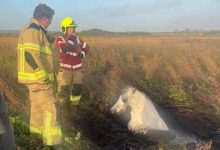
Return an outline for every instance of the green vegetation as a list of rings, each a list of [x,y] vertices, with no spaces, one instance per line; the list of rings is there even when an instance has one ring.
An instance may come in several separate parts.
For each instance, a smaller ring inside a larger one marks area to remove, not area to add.
[[[42,142],[42,137],[41,137],[38,135],[30,134],[29,129],[29,124],[17,116],[15,117],[10,117],[10,121],[12,124],[13,125],[16,139],[16,141],[20,147],[22,147],[23,150],[49,150],[49,148],[44,146]],[[77,129],[72,129],[68,132],[71,133],[67,135],[63,135],[63,142],[61,146],[60,145],[60,150],[81,150],[81,149],[85,150],[89,149],[93,149],[94,146],[93,145],[90,141],[81,135],[80,131],[77,131]],[[96,149],[97,150],[97,148],[94,148],[94,150]]]

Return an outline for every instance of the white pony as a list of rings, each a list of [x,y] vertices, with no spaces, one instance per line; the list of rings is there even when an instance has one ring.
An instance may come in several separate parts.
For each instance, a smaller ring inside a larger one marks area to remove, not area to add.
[[[114,106],[112,106],[111,111],[114,114],[120,114],[124,112],[127,108],[129,105],[131,109],[130,115],[131,113],[131,118],[128,124],[128,129],[133,132],[138,133],[142,133],[147,134],[150,130],[161,131],[169,131],[169,129],[167,125],[161,117],[156,109],[154,105],[148,97],[143,93],[139,91],[135,88],[128,86],[123,92],[118,99]]]
[[[124,112],[130,106],[130,110],[131,118],[128,124],[128,129],[133,132],[135,133],[139,133],[147,135],[150,138],[155,140],[160,139],[168,139],[172,140],[169,142],[176,144],[190,144],[190,143],[194,146],[195,146],[197,142],[196,138],[191,135],[186,135],[172,129],[170,129],[158,112],[151,100],[143,93],[139,91],[135,88],[128,86],[122,93],[118,99],[114,106],[112,106],[111,111],[114,114],[120,114]]]

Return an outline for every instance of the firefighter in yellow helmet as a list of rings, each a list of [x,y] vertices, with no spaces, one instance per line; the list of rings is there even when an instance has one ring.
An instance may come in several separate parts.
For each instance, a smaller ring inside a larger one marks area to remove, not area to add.
[[[19,36],[18,43],[18,81],[28,87],[30,94],[30,102],[31,106],[30,113],[30,132],[33,134],[37,134],[42,135],[44,144],[51,148],[51,149],[55,149],[56,145],[60,144],[62,135],[61,130],[59,123],[59,112],[58,108],[59,108],[55,95],[54,80],[54,65],[53,52],[51,48],[51,44],[47,38],[47,27],[51,24],[52,18],[54,14],[54,10],[44,4],[39,4],[34,11],[33,17],[28,25],[24,27]]]
[[[60,67],[58,75],[58,87],[60,99],[65,100],[69,99],[73,105],[78,105],[81,97],[82,83],[83,74],[82,71],[83,65],[82,60],[86,55],[89,51],[89,47],[87,43],[77,36],[75,30],[77,26],[74,20],[70,17],[67,17],[62,20],[61,25],[61,29],[62,36],[58,36],[56,42],[56,46],[60,51]]]

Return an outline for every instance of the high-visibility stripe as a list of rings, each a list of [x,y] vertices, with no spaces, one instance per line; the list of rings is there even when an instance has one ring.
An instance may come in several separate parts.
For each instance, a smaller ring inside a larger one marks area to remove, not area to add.
[[[40,70],[42,71],[37,71],[33,73],[23,72],[18,72],[18,79],[21,80],[31,80],[35,81],[46,77],[49,77],[49,80],[54,81],[54,74],[52,73],[47,74],[45,71],[46,70]]]
[[[18,79],[19,80],[25,80],[36,81],[41,79],[45,77],[46,76],[39,76],[31,75],[27,75],[21,74],[23,75],[19,74]],[[20,73],[20,72],[19,71],[19,73]]]
[[[30,125],[30,132],[33,133],[38,134],[42,134],[46,133],[45,128],[44,130],[42,126],[41,128],[39,127],[35,127]],[[54,136],[62,136],[62,132],[60,127],[51,127],[51,135]]]
[[[76,65],[72,65],[68,64],[60,63],[60,66],[65,68],[74,69],[82,67],[82,63]]]
[[[77,96],[75,96],[71,95],[70,97],[70,101],[75,102],[79,101],[81,97],[81,95]]]
[[[77,53],[73,52],[65,52],[68,54],[72,56],[77,56]]]
[[[22,66],[22,70],[20,71],[24,71],[24,67],[25,55],[25,51],[24,50],[20,50],[22,51],[22,61],[21,59],[22,63],[21,61],[22,65],[20,66]]]
[[[43,127],[35,127],[30,125],[30,129],[31,133],[39,134],[43,136],[45,144],[47,145],[51,145],[55,144],[53,142],[53,138],[54,136],[59,137],[61,138],[62,136],[61,128],[59,127],[52,127],[52,121],[53,115],[49,111],[45,111],[44,123]]]
[[[38,134],[42,134],[43,133],[41,128],[37,128],[32,126],[30,126],[30,132],[33,133]]]
[[[51,128],[51,135],[56,136],[62,136],[62,132],[60,127],[55,127],[57,128]]]
[[[22,72],[18,72],[18,79],[22,79],[33,80],[37,80],[47,77],[47,75],[45,71],[44,70],[40,70],[42,71],[38,71],[33,73]]]
[[[72,105],[79,105],[80,100],[81,96],[82,95],[76,96],[71,95],[70,98],[70,102],[71,100]]]
[[[45,47],[43,48],[45,49],[41,48],[42,53],[44,49],[45,51],[45,53],[50,54],[52,54],[52,52],[50,48],[49,47]]]
[[[47,111],[45,113],[45,121],[44,128],[45,126],[43,134],[44,138],[46,138],[46,144],[48,145],[52,145],[53,141],[52,138],[51,129],[52,117],[52,113],[51,113]]]
[[[40,45],[32,43],[24,43],[22,44],[18,44],[18,49],[23,49],[34,50],[39,51],[43,53],[50,54],[52,54],[52,52],[50,48],[48,47],[41,47]]]
[[[19,59],[19,68],[18,69],[20,70],[17,70],[23,72],[24,70],[24,51],[23,46],[20,45],[22,44],[18,44],[17,49],[18,47]]]
[[[19,46],[19,45],[18,43],[18,47],[19,59],[19,71],[22,71],[23,73],[24,69],[24,51],[23,47]]]

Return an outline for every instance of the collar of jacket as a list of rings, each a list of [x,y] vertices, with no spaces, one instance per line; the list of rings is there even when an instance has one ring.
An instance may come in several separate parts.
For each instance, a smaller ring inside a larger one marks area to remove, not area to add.
[[[34,18],[31,18],[31,23],[34,23],[38,25],[42,31],[43,31],[46,35],[47,31],[44,26],[42,26],[38,20]]]

